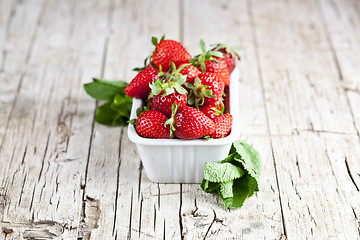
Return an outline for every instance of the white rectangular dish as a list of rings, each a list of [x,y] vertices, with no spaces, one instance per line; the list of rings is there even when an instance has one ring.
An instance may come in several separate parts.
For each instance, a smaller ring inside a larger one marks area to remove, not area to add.
[[[140,137],[137,133],[133,125],[129,124],[128,131],[128,136],[131,141],[135,143],[147,176],[151,181],[161,183],[201,183],[203,176],[203,169],[206,162],[217,162],[227,157],[232,143],[238,139],[240,134],[239,124],[239,109],[238,92],[239,70],[240,69],[236,68],[231,75],[231,80],[229,90],[229,102],[230,112],[233,117],[233,122],[231,132],[227,137],[219,139],[212,139],[207,141],[204,139],[189,140],[175,139],[151,139]],[[136,118],[136,109],[142,105],[142,100],[134,98],[132,108],[130,119]]]

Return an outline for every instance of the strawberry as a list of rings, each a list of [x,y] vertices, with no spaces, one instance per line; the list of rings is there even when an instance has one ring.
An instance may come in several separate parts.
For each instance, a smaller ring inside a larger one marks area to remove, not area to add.
[[[198,109],[189,106],[185,106],[179,108],[174,116],[173,125],[175,131],[172,133],[177,137],[183,139],[193,139],[202,138],[213,133],[215,130],[215,125],[213,121]]]
[[[193,84],[194,82],[195,77],[202,72],[197,68],[192,65],[187,65],[184,69],[179,72],[183,75],[186,75],[187,77],[186,82]],[[184,65],[179,66],[181,67]]]
[[[209,72],[217,74],[220,80],[220,81],[224,82],[225,86],[228,86],[230,83],[230,77],[225,60],[224,58],[225,54],[221,52],[216,50],[206,51],[205,46],[205,44],[203,40],[200,41],[200,45],[202,52],[202,53],[196,56],[190,61],[194,66],[199,68],[202,72]]]
[[[194,81],[194,85],[188,84],[190,83],[185,83],[185,86],[191,90],[188,97],[188,104],[193,106],[193,103],[197,109],[201,105],[208,105],[212,103],[217,102],[222,96],[224,89],[224,83],[220,81],[217,75],[213,73],[206,72],[198,74]]]
[[[176,91],[168,95],[166,95],[164,90],[162,90],[160,94],[156,95],[153,96],[151,100],[151,106],[156,110],[161,112],[166,115],[164,116],[171,117],[172,110],[171,112],[171,108],[173,104],[174,103],[179,104],[180,108],[187,105],[187,94],[181,94]]]
[[[163,113],[168,117],[170,117],[172,113],[172,105],[175,103],[181,107],[187,105],[187,91],[181,86],[186,82],[186,77],[180,73],[186,66],[184,65],[177,69],[174,63],[172,62],[172,66],[169,72],[165,74],[163,73],[159,74],[162,80],[157,80],[149,87],[152,89],[150,97],[151,97],[150,104],[151,107]]]
[[[191,56],[183,46],[181,43],[173,40],[164,40],[164,35],[160,40],[159,44],[157,41],[157,38],[153,37],[151,42],[156,46],[155,50],[152,55],[152,62],[153,62],[155,66],[159,67],[161,66],[164,71],[167,71],[171,66],[171,62],[172,62],[177,66],[179,66],[184,63],[188,63],[191,58]]]
[[[135,98],[147,98],[151,90],[149,86],[149,84],[153,83],[154,80],[157,79],[159,71],[154,68],[150,67],[140,71],[135,77],[128,85],[125,89],[125,93],[129,96]]]
[[[240,61],[240,57],[236,50],[232,48],[225,44],[219,44],[212,50],[219,51],[225,54],[224,59],[226,63],[229,74],[231,74],[235,67],[236,63],[236,61]]]
[[[224,110],[224,106],[223,102],[219,100],[219,101],[212,103],[208,105],[200,106],[199,109],[201,111],[210,118],[213,119],[218,116],[222,114],[223,114]]]
[[[228,69],[226,63],[225,58],[214,57],[214,60],[206,60],[205,63],[205,67],[203,70],[201,66],[198,68],[204,72],[208,72],[217,74],[219,78],[224,84],[225,86],[229,86],[230,82],[230,77]]]
[[[139,135],[146,138],[166,138],[166,139],[170,138],[170,126],[166,126],[164,125],[167,120],[168,120],[166,116],[162,113],[158,111],[154,110],[150,110],[140,114],[136,122],[136,129]]]
[[[210,138],[214,138],[215,139],[224,137],[228,135],[231,129],[233,118],[231,114],[229,113],[225,113],[225,114],[218,116],[213,119],[213,121],[215,125],[215,130],[211,135],[210,133]]]

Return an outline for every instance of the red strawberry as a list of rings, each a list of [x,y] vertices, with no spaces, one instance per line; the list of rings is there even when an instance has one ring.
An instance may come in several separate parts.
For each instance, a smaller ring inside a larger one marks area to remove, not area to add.
[[[222,101],[219,101],[212,103],[208,105],[200,106],[199,109],[201,111],[210,118],[213,119],[218,116],[222,114],[223,114],[224,110],[224,105]]]
[[[215,125],[215,129],[214,133],[210,134],[210,137],[215,139],[224,137],[228,135],[231,129],[233,118],[231,114],[230,113],[226,113],[224,114],[219,116],[213,119],[213,121]]]
[[[185,94],[181,94],[176,91],[168,95],[166,95],[164,90],[162,90],[160,94],[156,95],[153,96],[151,100],[151,106],[156,110],[161,112],[167,116],[167,117],[171,117],[172,112],[171,108],[173,104],[174,103],[178,104],[180,108],[187,105],[187,95]]]
[[[193,84],[194,82],[194,80],[197,75],[201,73],[201,71],[197,68],[192,65],[187,65],[184,69],[179,72],[183,75],[187,75],[186,83],[187,82]]]
[[[161,65],[163,71],[167,71],[171,66],[171,62],[172,62],[177,66],[179,66],[184,63],[188,63],[191,58],[191,56],[183,46],[181,43],[173,40],[165,40],[162,38],[158,44],[157,42],[157,38],[153,37],[152,42],[156,47],[154,52],[152,56],[152,60],[154,64],[158,67]]]
[[[235,68],[235,60],[230,53],[226,52],[226,50],[224,49],[220,49],[222,50],[218,50],[226,55],[225,56],[224,58],[229,74],[231,74]]]
[[[199,105],[208,105],[212,103],[217,102],[222,96],[224,90],[224,86],[223,82],[221,82],[216,74],[207,72],[199,74],[197,78],[195,78],[193,85],[187,83],[184,85],[190,89],[190,93],[188,97],[188,102],[190,106],[194,104],[198,108]]]
[[[201,138],[207,136],[211,134],[215,131],[215,125],[213,121],[198,109],[189,106],[185,106],[178,109],[174,117],[174,125],[175,131],[173,132],[176,137],[183,139],[194,139]]]
[[[236,61],[240,60],[240,57],[236,50],[232,48],[225,44],[218,44],[213,50],[221,52],[225,54],[224,59],[226,63],[229,74],[231,74],[235,67],[236,63]]]
[[[187,105],[187,90],[182,87],[186,80],[186,76],[182,75],[180,72],[185,66],[183,66],[177,69],[174,63],[172,61],[172,67],[170,71],[165,73],[158,74],[161,78],[160,80],[156,80],[150,87],[152,89],[151,93],[151,97],[150,106],[159,111],[163,113],[168,117],[170,117],[172,113],[172,106],[175,102],[180,107]]]
[[[196,56],[190,61],[193,65],[197,67],[203,72],[209,72],[214,73],[218,75],[220,80],[227,86],[230,84],[230,77],[224,57],[225,57],[225,54],[217,50],[218,49],[206,51],[205,44],[203,40],[200,41],[200,45],[202,52],[202,53]]]
[[[139,135],[146,138],[166,138],[166,139],[170,138],[170,126],[166,126],[164,125],[167,120],[166,116],[160,112],[155,110],[150,110],[141,114],[138,118],[136,122],[136,129]]]
[[[135,98],[147,98],[151,90],[149,86],[157,77],[159,72],[154,68],[150,67],[143,70],[138,73],[135,77],[128,85],[125,90],[125,93],[129,96]]]
[[[203,69],[200,65],[199,68],[201,70],[204,72],[208,72],[217,74],[219,78],[223,83],[224,81],[225,86],[229,86],[230,82],[230,77],[228,69],[226,63],[225,58],[214,57],[214,60],[206,60],[205,63],[205,68]],[[218,62],[214,61],[217,60]]]

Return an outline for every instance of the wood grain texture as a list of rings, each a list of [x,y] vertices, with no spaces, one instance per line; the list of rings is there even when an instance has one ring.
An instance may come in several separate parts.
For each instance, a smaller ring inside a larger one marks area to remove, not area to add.
[[[262,0],[232,1],[174,1],[152,0],[142,1],[108,0],[104,1],[0,0],[0,240],[19,239],[262,239],[360,239],[360,43],[360,3],[355,0],[266,1]],[[127,127],[105,127],[94,122],[96,102],[89,98],[81,86],[95,77],[129,82],[136,74],[131,69],[142,65],[143,61],[152,51],[151,36],[160,37],[164,32],[169,39],[179,40],[194,55],[200,52],[199,40],[204,39],[207,45],[222,42],[241,47],[241,75],[239,87],[240,114],[241,138],[254,146],[262,155],[263,167],[260,182],[260,192],[246,201],[240,210],[226,210],[217,196],[204,193],[198,184],[160,184],[151,182],[147,177],[135,145],[127,138]]]

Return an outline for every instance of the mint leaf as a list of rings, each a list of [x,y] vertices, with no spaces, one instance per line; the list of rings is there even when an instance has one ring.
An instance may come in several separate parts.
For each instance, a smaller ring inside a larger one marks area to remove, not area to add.
[[[128,83],[121,81],[109,81],[102,79],[94,78],[92,83],[84,84],[84,88],[88,95],[98,100],[102,100],[106,101],[104,104],[97,108],[97,112],[95,118],[96,122],[104,125],[111,126],[116,126],[120,125],[124,126],[128,125],[128,123],[131,111],[132,102],[132,98],[125,94],[125,89]]]
[[[233,185],[234,181],[230,181],[228,182],[224,182],[220,183],[220,195],[224,198],[229,198],[234,196],[233,191]]]
[[[112,101],[113,97],[117,94],[124,94],[124,91],[128,83],[120,81],[116,81],[112,82],[100,79],[93,79],[94,82],[90,83],[84,84],[84,88],[88,95],[98,100]]]
[[[245,174],[245,171],[239,167],[236,166],[229,163],[225,163],[221,164],[222,163],[215,163],[207,162],[205,163],[204,174],[204,179],[217,183],[220,182],[227,182],[235,179],[240,177]]]
[[[242,164],[243,168],[253,177],[258,181],[261,170],[261,162],[259,153],[250,145],[242,141],[237,141],[233,143],[233,144],[230,152],[234,153],[235,152],[238,154],[233,158],[237,161]]]
[[[118,115],[119,115],[126,118],[126,117],[129,118],[131,111],[132,102],[132,98],[128,97],[127,95],[123,96],[116,94],[111,105],[111,108],[116,111],[117,111]]]
[[[258,184],[259,182],[259,177],[261,170],[261,162],[259,154],[252,146],[242,141],[237,141],[232,144],[229,156],[217,163],[205,163],[204,172],[204,178],[201,184],[201,187],[205,192],[210,193],[217,192],[227,208],[240,208],[243,204],[245,200],[259,190]]]
[[[208,193],[212,193],[217,190],[220,186],[220,183],[214,183],[204,179],[201,184],[201,188],[206,192]]]
[[[241,208],[244,202],[250,195],[249,196],[250,190],[249,192],[248,184],[249,178],[246,176],[242,177],[242,178],[234,180],[233,185],[233,196],[231,197],[227,197],[222,195],[221,193],[219,194],[224,204],[227,208]]]
[[[111,106],[111,103],[105,103],[97,108],[97,111],[95,119],[96,121],[97,122],[101,124],[111,126],[115,126],[116,120],[114,120],[118,118],[117,113]]]

